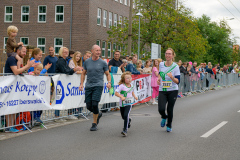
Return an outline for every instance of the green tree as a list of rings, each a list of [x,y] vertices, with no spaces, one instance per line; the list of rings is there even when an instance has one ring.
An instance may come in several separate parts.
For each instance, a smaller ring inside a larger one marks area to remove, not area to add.
[[[233,52],[232,45],[232,41],[229,36],[231,33],[231,29],[224,20],[221,20],[220,23],[215,22],[211,22],[211,20],[208,16],[204,15],[201,17],[196,19],[198,26],[203,37],[207,40],[209,45],[210,45],[210,48],[208,48],[207,53],[204,57],[204,59],[206,62],[210,61],[214,64],[218,63],[223,64],[229,63],[231,60],[231,56]]]
[[[207,40],[203,38],[199,31],[197,24],[194,19],[191,15],[191,11],[180,4],[179,10],[176,10],[172,1],[173,0],[158,1],[160,0],[139,0],[137,3],[137,7],[133,14],[134,15],[140,10],[143,15],[141,19],[141,45],[140,49],[141,51],[140,55],[145,55],[145,59],[150,57],[150,51],[151,43],[161,44],[162,48],[162,54],[169,47],[173,48],[177,54],[176,60],[180,59],[184,61],[192,60],[193,61],[197,60],[201,61],[203,57],[207,52],[208,45]],[[116,27],[112,27],[110,31],[108,31],[109,36],[109,40],[120,45],[127,45],[128,32],[128,22],[127,20],[125,28],[121,26]],[[132,26],[133,30],[132,38],[133,44],[132,42],[133,53],[137,53],[138,39],[138,27],[139,23],[138,16],[134,16],[133,19]]]

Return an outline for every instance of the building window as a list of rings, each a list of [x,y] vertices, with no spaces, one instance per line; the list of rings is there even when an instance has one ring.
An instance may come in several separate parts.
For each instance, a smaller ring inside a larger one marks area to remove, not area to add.
[[[118,49],[121,53],[121,47],[122,46],[118,45]]]
[[[111,42],[108,42],[108,58],[112,57],[111,56]]]
[[[46,22],[46,13],[47,7],[45,6],[38,6],[38,22]]]
[[[98,41],[97,39],[96,43],[100,48],[100,45],[101,41],[99,39]]]
[[[57,53],[58,54],[61,47],[63,47],[63,38],[54,38],[54,45],[55,53]]]
[[[112,24],[112,12],[109,12],[109,28],[111,28]]]
[[[29,38],[27,37],[21,37],[20,40],[21,43],[22,41],[24,46],[28,46],[29,44]]]
[[[123,0],[120,0],[120,3],[123,3]]]
[[[119,16],[119,24],[122,25],[122,16]]]
[[[116,49],[116,43],[113,43],[113,50],[115,53]]]
[[[98,8],[97,19],[97,25],[101,25],[101,10],[102,9]]]
[[[6,53],[6,48],[7,50],[6,46],[8,38],[9,37],[4,37],[4,44],[3,49],[4,47],[3,53]]]
[[[114,26],[117,27],[117,14],[114,14]]]
[[[5,17],[4,22],[12,22],[13,16],[13,7],[11,6],[5,6]]]
[[[123,4],[128,5],[128,0],[123,0],[126,2]]]
[[[125,29],[126,26],[126,17],[123,17],[123,25]]]
[[[105,57],[105,53],[106,43],[104,40],[102,43],[102,57]]]
[[[45,49],[46,39],[42,37],[38,38],[37,39],[37,48],[40,48],[41,49],[43,53],[45,53]]]
[[[62,5],[57,5],[55,8],[55,22],[64,22],[64,6]]]
[[[104,10],[103,15],[103,27],[106,27],[107,19],[107,12],[108,11]]]
[[[22,6],[21,9],[21,22],[29,22],[29,18],[30,6]]]

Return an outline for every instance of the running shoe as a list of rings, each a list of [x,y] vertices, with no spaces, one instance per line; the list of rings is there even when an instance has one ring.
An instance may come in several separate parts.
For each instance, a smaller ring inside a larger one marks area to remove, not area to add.
[[[131,126],[131,118],[129,118],[128,128],[132,127]]]
[[[155,105],[159,104],[156,102],[151,103],[154,105]]]
[[[168,132],[172,132],[172,128],[168,127],[167,127],[166,131]]]
[[[127,136],[127,132],[128,131],[124,130],[120,133],[125,137]]]
[[[5,132],[18,133],[20,131],[16,129],[17,128],[12,127],[9,129],[10,128],[5,129]]]
[[[92,128],[91,126],[90,131],[97,131],[97,124],[96,123],[92,123]]]
[[[165,127],[166,123],[166,119],[162,119],[161,123],[161,127]]]
[[[97,120],[97,124],[99,124],[99,121],[102,116],[102,112],[99,112]]]

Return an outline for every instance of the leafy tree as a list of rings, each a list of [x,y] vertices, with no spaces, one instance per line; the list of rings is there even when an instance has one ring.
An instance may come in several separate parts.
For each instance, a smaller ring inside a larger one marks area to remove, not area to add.
[[[141,51],[140,55],[145,55],[145,58],[150,58],[150,51],[151,43],[161,44],[162,48],[162,57],[164,57],[164,53],[167,48],[170,47],[174,49],[177,55],[176,60],[180,59],[183,61],[189,61],[187,60],[196,61],[196,60],[201,61],[204,55],[206,54],[209,47],[206,39],[203,38],[199,31],[198,26],[194,19],[191,15],[191,11],[180,4],[179,10],[176,10],[172,1],[173,0],[158,1],[160,0],[138,0],[136,9],[133,14],[134,15],[140,10],[143,15],[141,19],[141,45],[140,49]],[[126,26],[124,27],[118,25],[118,27],[112,27],[110,31],[108,31],[109,36],[109,40],[118,45],[127,45],[128,31],[128,21],[125,22]],[[133,17],[132,28],[133,28],[132,33],[133,33],[132,38],[133,44],[132,42],[133,53],[137,53],[138,39],[138,30],[139,24],[138,15]]]

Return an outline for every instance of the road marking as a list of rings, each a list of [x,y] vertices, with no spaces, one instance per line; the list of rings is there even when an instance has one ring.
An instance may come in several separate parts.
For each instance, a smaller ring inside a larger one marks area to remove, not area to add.
[[[238,111],[239,113],[240,111],[240,110]]]
[[[228,121],[224,121],[222,122],[215,127],[213,128],[209,131],[200,137],[207,138],[208,137],[222,127],[227,123],[228,123]]]

